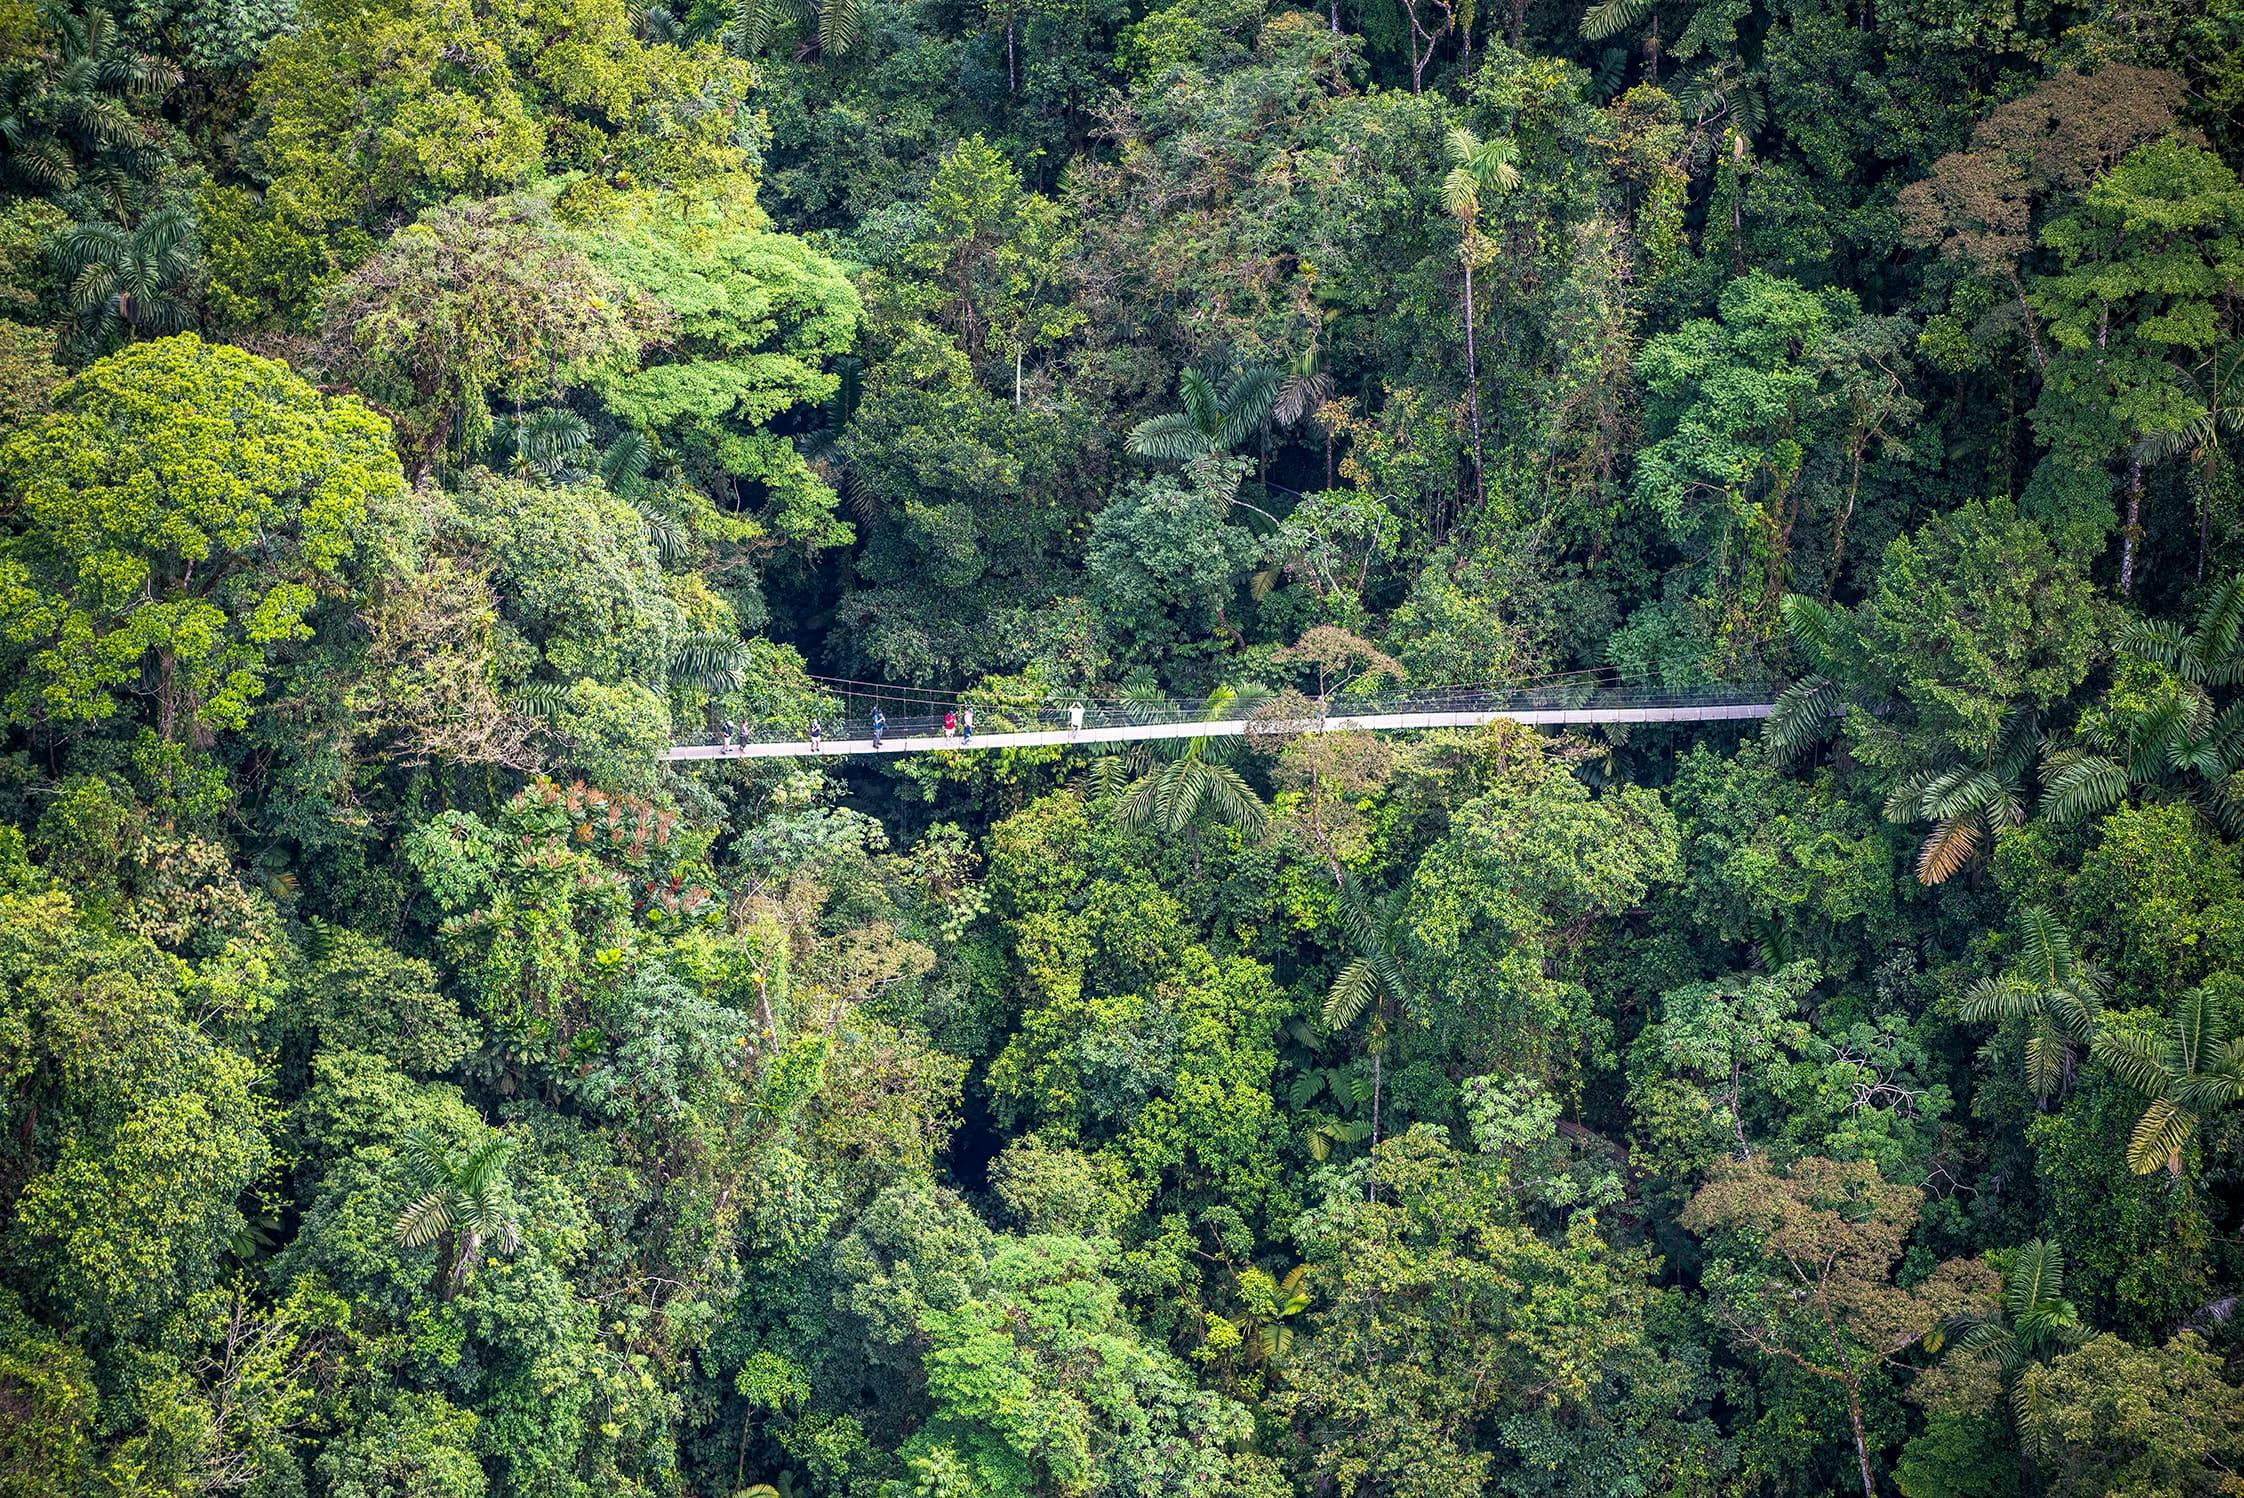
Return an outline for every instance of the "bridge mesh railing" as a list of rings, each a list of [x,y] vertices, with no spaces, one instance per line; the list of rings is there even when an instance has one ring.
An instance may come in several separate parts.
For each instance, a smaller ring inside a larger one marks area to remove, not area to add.
[[[1760,705],[1774,701],[1777,688],[1763,684],[1728,684],[1678,688],[1616,680],[1610,673],[1577,673],[1515,686],[1419,688],[1370,693],[1336,692],[1321,700],[1292,693],[1243,692],[1220,700],[1163,698],[1089,699],[1055,697],[1032,702],[991,702],[971,693],[943,703],[931,693],[902,689],[894,712],[874,695],[856,711],[816,720],[825,741],[870,738],[874,706],[883,713],[882,735],[885,739],[940,737],[947,713],[975,707],[974,734],[1068,730],[1073,708],[1081,706],[1083,729],[1238,723],[1263,724],[1273,734],[1305,731],[1325,719],[1407,714],[1504,713],[1621,708],[1649,709]],[[790,722],[742,724],[708,733],[696,745],[806,742],[813,719]]]

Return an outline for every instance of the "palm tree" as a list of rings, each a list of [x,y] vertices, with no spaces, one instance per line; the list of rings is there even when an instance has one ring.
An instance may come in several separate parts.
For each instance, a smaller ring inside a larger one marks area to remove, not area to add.
[[[591,478],[595,453],[592,429],[582,415],[564,408],[549,407],[516,414],[507,432],[511,454],[511,465],[518,476],[549,484],[576,484]]]
[[[1371,1142],[1375,1148],[1379,1141],[1383,1052],[1391,1026],[1403,1011],[1418,1006],[1419,991],[1405,961],[1410,940],[1404,890],[1395,889],[1375,898],[1369,895],[1351,873],[1342,873],[1335,919],[1355,953],[1332,982],[1323,1010],[1324,1023],[1333,1031],[1348,1029],[1369,1010],[1373,1017],[1368,1047],[1373,1063]]]
[[[691,633],[681,640],[672,654],[668,684],[673,688],[688,688],[716,698],[741,690],[751,656],[747,643],[728,631]]]
[[[1984,977],[1965,993],[1959,1007],[1962,1018],[1973,1023],[2024,1020],[2027,1028],[2024,1049],[2025,1075],[2038,1100],[2046,1100],[2070,1077],[2078,1045],[2089,1041],[2110,983],[2105,972],[2075,954],[2069,932],[2044,909],[2033,906],[2020,912],[2021,945],[2018,959],[2000,977]]]
[[[743,55],[758,53],[769,47],[781,30],[792,24],[802,36],[797,46],[797,58],[839,56],[849,51],[859,39],[863,21],[861,0],[738,0],[733,23],[726,34],[733,47]]]
[[[496,1132],[471,1151],[455,1155],[429,1130],[417,1127],[403,1138],[403,1151],[410,1176],[422,1192],[400,1214],[394,1230],[399,1247],[410,1249],[438,1245],[438,1269],[434,1285],[441,1299],[449,1299],[458,1292],[490,1247],[510,1256],[519,1245],[519,1230],[510,1209],[504,1167],[514,1141]]]
[[[1933,825],[1918,849],[1917,876],[1924,885],[1940,884],[1964,867],[1997,830],[2021,824],[2027,816],[2026,777],[2043,742],[2038,714],[2022,709],[2010,715],[1987,762],[1935,764],[1903,778],[1893,789],[1884,808],[1888,820],[1901,823],[1930,821]],[[1841,681],[1860,681],[1865,673],[1851,668],[1853,650],[1843,613],[1822,602],[1789,594],[1779,604],[1787,634],[1810,669],[1781,692],[1764,727],[1763,741],[1778,764],[1793,761],[1826,740],[1855,706],[1875,718],[1890,706],[1885,700],[1851,703]]]
[[[2170,620],[2137,620],[2120,635],[2119,648],[2142,659],[2167,667],[2184,681],[2201,687],[2232,686],[2244,682],[2244,573],[2215,588],[2202,606],[2193,626],[2187,630]]]
[[[2210,520],[2221,467],[2225,460],[2225,440],[2244,433],[2244,407],[2230,399],[2230,387],[2244,372],[2244,349],[2233,345],[2216,345],[2201,377],[2192,371],[2174,370],[2200,404],[2196,414],[2178,426],[2143,437],[2132,454],[2135,461],[2149,467],[2178,458],[2185,459],[2194,472],[2199,514],[2197,576],[2202,579],[2209,542]]]
[[[2076,744],[2051,754],[2044,768],[2043,816],[2062,825],[2072,825],[2116,807],[2135,789],[2182,788],[2197,799],[2216,824],[2233,837],[2244,829],[2244,702],[2218,710],[2209,689],[2244,682],[2244,574],[2217,587],[2200,609],[2195,625],[2186,630],[2171,620],[2137,620],[2122,633],[2117,646],[2122,654],[2171,673],[2174,679],[2145,710],[2125,709],[2111,699],[2084,720]]]
[[[2126,1157],[2133,1172],[2146,1175],[2164,1165],[2172,1175],[2180,1175],[2181,1151],[2194,1134],[2203,1115],[2244,1100],[2244,1036],[2233,1033],[2236,1018],[2230,984],[2217,981],[2178,995],[2163,1025],[2148,1028],[2111,1025],[2098,1029],[2092,1053],[2122,1080],[2151,1100],[2131,1133]]]
[[[1663,50],[1658,17],[1654,0],[1596,0],[1585,12],[1578,26],[1581,37],[1590,42],[1605,41],[1650,24],[1644,43],[1650,82],[1658,84],[1658,63]]]
[[[1333,483],[1334,429],[1320,413],[1335,393],[1335,381],[1323,363],[1319,349],[1312,342],[1290,361],[1273,402],[1271,419],[1280,426],[1309,425],[1323,439],[1326,453],[1325,476],[1327,487]]]
[[[2023,824],[2027,814],[2026,775],[2042,742],[2038,715],[2026,710],[2011,714],[1989,763],[1934,766],[1904,778],[1889,796],[1884,812],[1889,821],[1904,823],[1930,821],[1933,825],[1919,848],[1916,877],[1926,886],[1941,883],[1965,866],[1999,830]]]
[[[1441,187],[1444,206],[1461,227],[1460,259],[1464,270],[1464,328],[1468,367],[1468,398],[1472,430],[1476,499],[1485,505],[1486,494],[1475,322],[1475,270],[1485,243],[1480,231],[1482,196],[1499,197],[1516,187],[1520,180],[1517,144],[1507,136],[1483,142],[1476,134],[1462,126],[1452,126],[1445,142],[1450,168]]]
[[[1113,815],[1126,829],[1174,838],[1204,820],[1236,828],[1249,837],[1260,833],[1268,811],[1251,786],[1228,761],[1239,740],[1200,733],[1183,739],[1175,757],[1157,761],[1149,747],[1154,741],[1132,745],[1130,751],[1101,758],[1093,768],[1094,782],[1100,792],[1117,796]],[[1202,722],[1225,721],[1250,698],[1231,687],[1218,687],[1208,698],[1201,715]],[[1134,697],[1150,703],[1150,693],[1134,693]]]
[[[114,205],[131,199],[155,174],[159,161],[135,106],[153,107],[179,82],[177,68],[130,48],[111,9],[98,3],[77,7],[49,0],[39,7],[40,26],[53,43],[37,66],[0,75],[0,182],[11,176],[32,191],[49,194],[74,188],[89,172]]]
[[[78,337],[88,352],[97,352],[136,336],[169,334],[187,328],[194,320],[189,288],[200,259],[193,220],[178,209],[166,208],[150,214],[130,229],[107,223],[80,223],[62,238],[59,252],[70,308],[80,321]]]
[[[1180,410],[1159,415],[1140,423],[1131,433],[1127,445],[1131,453],[1157,462],[1186,463],[1205,456],[1234,450],[1268,426],[1281,389],[1281,372],[1268,364],[1248,363],[1220,388],[1206,371],[1188,367],[1180,377]]]
[[[2184,681],[2165,692],[2144,713],[2117,713],[2109,703],[2083,720],[2076,744],[2049,754],[2044,767],[2043,817],[2060,825],[2073,825],[2117,807],[2131,791],[2172,789],[2187,792],[2222,830],[2234,836],[2244,831],[2244,731],[2244,702],[2218,713],[2203,690]]]
[[[1789,638],[1811,668],[1781,692],[1764,726],[1763,740],[1779,764],[1792,762],[1827,738],[1846,714],[1848,704],[1837,680],[1846,673],[1840,650],[1842,624],[1839,614],[1826,604],[1804,596],[1788,594],[1781,600],[1780,611]]]
[[[1926,1341],[1936,1353],[1944,1340],[1957,1354],[1994,1361],[2007,1396],[2015,1425],[2022,1432],[2031,1431],[2041,1416],[2035,1381],[2022,1378],[2027,1369],[2055,1357],[2087,1340],[2090,1334],[2071,1301],[2063,1296],[2064,1261],[2059,1246],[2037,1238],[2010,1251],[2001,1301],[1991,1314],[1968,1314],[1955,1318]]]

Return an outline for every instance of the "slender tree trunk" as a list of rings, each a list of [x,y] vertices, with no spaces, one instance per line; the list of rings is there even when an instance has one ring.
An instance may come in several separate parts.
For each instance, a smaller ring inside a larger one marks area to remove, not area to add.
[[[1329,0],[1329,17],[1330,31],[1332,35],[1338,36],[1341,30],[1338,12],[1338,0]]]
[[[2038,329],[2032,310],[2024,295],[2022,284],[2013,273],[2008,277],[2023,319],[2037,371],[2046,372],[2047,357],[2038,335]]]
[[[1468,230],[1464,261],[1465,277],[1465,310],[1464,325],[1468,364],[1468,397],[1472,431],[1476,502],[1485,507],[1486,497],[1483,463],[1483,434],[1477,368],[1477,358],[1474,272],[1471,257],[1471,231]]]
[[[1010,6],[1007,13],[1006,38],[1009,94],[1018,94],[1018,80],[1016,46],[1016,13]]]
[[[2205,572],[2209,540],[2210,513],[2212,501],[2213,476],[2208,476],[2198,489],[2199,528],[2195,572],[2195,579],[2202,582]]]
[[[2142,485],[2142,459],[2137,455],[2130,462],[2128,485],[2128,498],[2124,528],[2119,590],[2123,597],[2130,596],[2134,580],[2138,538],[2140,534],[2140,516]]]
[[[1371,1145],[1374,1152],[1379,1143],[1383,1051],[1376,1048],[1373,1052],[1374,1074],[1374,1083],[1372,1103],[1372,1116]],[[1371,1200],[1376,1200],[1376,1177],[1371,1176],[1368,1183],[1368,1193]]]
[[[1846,1389],[1848,1409],[1857,1456],[1864,1498],[1877,1498],[1872,1475],[1865,1428],[1860,1405],[1859,1392],[1853,1384],[1847,1384]]]

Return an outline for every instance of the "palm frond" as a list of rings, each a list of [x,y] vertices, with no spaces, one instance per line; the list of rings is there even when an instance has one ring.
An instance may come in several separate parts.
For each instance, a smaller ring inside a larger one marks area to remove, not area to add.
[[[2095,1059],[2137,1092],[2151,1097],[2162,1093],[2169,1078],[2159,1046],[2147,1037],[2132,1030],[2108,1027],[2098,1031],[2093,1040],[2092,1053]]]
[[[1605,40],[1640,27],[1653,11],[1651,0],[1600,0],[1585,12],[1579,24],[1579,31],[1584,39],[1593,42]]]
[[[488,1193],[497,1178],[513,1148],[513,1140],[504,1134],[493,1134],[461,1160],[453,1173],[455,1184],[462,1193],[479,1198]]]
[[[2068,751],[2064,756],[2053,760],[2044,778],[2043,817],[2061,826],[2070,826],[2110,811],[2124,800],[2129,782],[2125,768],[2106,756],[2081,754]]]
[[[1836,683],[1827,677],[1819,675],[1799,679],[1782,690],[1763,729],[1763,738],[1780,763],[1793,761],[1826,738],[1845,715],[1846,703]]]
[[[2163,1167],[2171,1169],[2196,1128],[2197,1118],[2168,1098],[2154,1098],[2130,1133],[2127,1151],[2127,1163],[2136,1174],[2150,1174]]]
[[[544,681],[527,683],[517,690],[509,704],[511,710],[520,716],[548,723],[556,722],[567,703],[568,687],[558,682]]]
[[[411,1249],[424,1247],[436,1241],[452,1228],[454,1221],[452,1195],[447,1189],[431,1189],[417,1198],[402,1211],[395,1224],[395,1238],[400,1247]]]
[[[598,457],[597,471],[611,492],[627,500],[638,496],[654,461],[654,445],[644,434],[636,429],[626,429],[617,436]]]
[[[1371,962],[1360,956],[1351,960],[1335,978],[1324,1005],[1323,1018],[1327,1028],[1337,1031],[1353,1025],[1378,993],[1378,983]]]
[[[1919,881],[1927,886],[1942,883],[1960,870],[1977,850],[1985,835],[1985,825],[1976,813],[1938,821],[1920,847],[1916,870]]]
[[[687,534],[675,517],[647,503],[639,502],[633,505],[641,519],[645,533],[660,562],[666,566],[676,565],[685,558],[689,545]]]
[[[672,657],[670,668],[671,684],[718,696],[738,691],[744,683],[750,650],[745,642],[730,634],[704,632],[692,635],[680,642]]]
[[[1129,435],[1126,446],[1133,455],[1159,462],[1184,463],[1207,451],[1210,445],[1209,437],[1191,415],[1181,412],[1169,412],[1152,417],[1138,424]]]
[[[1221,396],[1210,376],[1201,369],[1189,367],[1181,373],[1179,393],[1183,416],[1211,443],[1215,440],[1221,424]]]
[[[1282,371],[1269,364],[1256,362],[1245,365],[1224,389],[1221,414],[1216,430],[1218,444],[1227,449],[1240,447],[1269,421],[1283,378]]]
[[[1959,1016],[1968,1023],[2000,1022],[2032,1013],[2036,1007],[2037,991],[2031,986],[2006,977],[1987,976],[1977,980],[1958,1001]]]

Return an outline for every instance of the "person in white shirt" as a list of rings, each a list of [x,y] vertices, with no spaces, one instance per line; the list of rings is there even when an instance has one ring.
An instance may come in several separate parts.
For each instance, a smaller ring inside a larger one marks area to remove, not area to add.
[[[1083,724],[1084,709],[1079,701],[1072,704],[1069,713],[1069,723],[1071,735],[1079,735]]]

